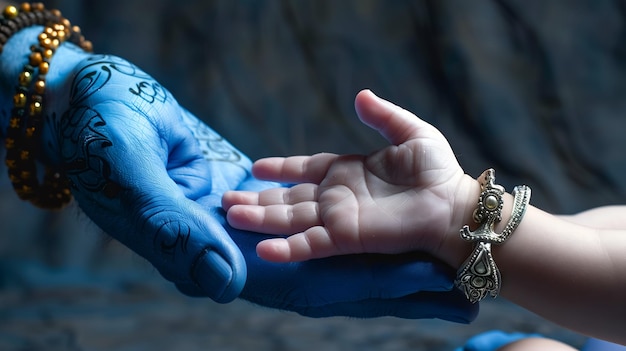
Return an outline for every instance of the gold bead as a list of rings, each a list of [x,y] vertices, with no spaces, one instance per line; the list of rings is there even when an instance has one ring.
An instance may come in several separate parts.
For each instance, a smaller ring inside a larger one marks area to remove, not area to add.
[[[27,86],[31,83],[32,79],[32,75],[31,73],[27,71],[23,71],[20,75],[19,78],[19,82],[21,86]]]
[[[5,141],[5,145],[6,149],[12,149],[15,145],[15,140],[11,138],[6,138]]]
[[[41,79],[38,79],[35,83],[34,88],[35,92],[40,95],[43,95],[45,91],[46,85],[45,80]]]
[[[29,151],[24,150],[20,152],[20,159],[23,160],[28,160],[30,156],[30,155]]]
[[[19,128],[20,123],[20,119],[15,117],[14,117],[10,119],[10,127],[13,128]]]
[[[40,114],[42,110],[42,106],[41,102],[33,102],[30,107],[30,115],[33,116],[38,115]]]
[[[18,9],[14,6],[11,5],[4,8],[3,15],[6,19],[13,19],[17,17],[19,13]]]
[[[25,2],[20,5],[20,9],[24,12],[29,12],[31,11],[31,7],[30,3]]]
[[[33,188],[29,186],[25,185],[23,185],[21,189],[23,195],[29,195],[33,194]],[[22,178],[25,179],[29,179],[27,178]]]
[[[49,69],[49,63],[45,61],[42,61],[39,65],[39,72],[41,75],[45,75],[48,73]]]
[[[26,105],[26,101],[27,99],[26,94],[20,92],[14,95],[14,103],[15,107],[22,108]]]
[[[6,159],[5,161],[5,165],[6,165],[8,169],[15,169],[16,167],[16,162],[17,161],[13,160]]]
[[[32,95],[32,100],[30,106],[30,111],[29,111],[31,116],[35,116],[41,114],[42,110],[43,110],[42,97],[37,95]]]
[[[497,197],[493,195],[490,195],[485,198],[484,203],[485,207],[489,210],[493,210],[497,208],[499,204]]]
[[[29,64],[32,66],[38,66],[43,60],[41,53],[37,52],[33,52],[29,57]]]
[[[41,46],[46,47],[44,48],[49,48],[52,42],[52,39],[49,37],[47,37],[40,41]]]
[[[81,43],[81,48],[86,51],[88,52],[92,52],[93,50],[93,45],[91,41],[86,40]]]
[[[51,48],[47,48],[43,51],[43,55],[45,59],[50,60],[52,57],[54,53],[54,50],[50,49]]]
[[[32,10],[35,11],[41,11],[45,10],[45,7],[43,3],[39,2],[35,3],[32,3],[31,6]]]
[[[35,127],[28,127],[27,129],[26,127],[25,133],[26,137],[31,138],[32,138],[35,132]]]

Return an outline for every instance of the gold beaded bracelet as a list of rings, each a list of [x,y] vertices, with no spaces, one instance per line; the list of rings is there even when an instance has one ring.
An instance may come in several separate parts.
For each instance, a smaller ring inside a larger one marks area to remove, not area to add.
[[[460,235],[463,240],[476,243],[474,250],[458,271],[455,283],[457,287],[463,291],[468,299],[473,303],[480,301],[488,294],[495,298],[499,293],[501,285],[501,279],[500,272],[491,253],[491,244],[501,244],[509,238],[523,218],[531,197],[531,190],[527,185],[516,186],[513,191],[514,203],[511,216],[501,234],[494,232],[494,224],[501,221],[501,213],[503,206],[503,196],[505,192],[503,187],[495,184],[495,173],[494,169],[488,169],[480,176],[482,189],[478,202],[478,206],[474,212],[473,219],[480,226],[472,232],[466,224],[461,230]]]
[[[20,198],[31,202],[38,207],[49,209],[62,207],[70,201],[72,197],[66,180],[60,171],[46,167],[41,184],[37,168],[37,153],[40,147],[42,116],[45,104],[46,75],[49,69],[50,61],[56,50],[63,42],[69,41],[87,51],[91,51],[93,45],[81,35],[79,27],[73,26],[61,14],[58,10],[47,10],[42,3],[23,3],[20,7],[6,6],[0,19],[0,54],[11,36],[23,29],[32,26],[45,26],[38,38],[38,44],[32,45],[28,60],[19,76],[13,103],[14,103],[5,139],[6,153],[5,163],[8,169],[8,174],[15,191]]]

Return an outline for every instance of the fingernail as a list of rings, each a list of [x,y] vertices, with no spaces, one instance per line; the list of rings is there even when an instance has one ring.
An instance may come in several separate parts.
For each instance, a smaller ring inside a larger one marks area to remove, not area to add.
[[[207,249],[203,253],[196,263],[192,273],[194,281],[215,301],[221,303],[226,303],[231,301],[236,298],[239,292],[232,289],[233,277],[233,271],[229,263],[217,252]]]

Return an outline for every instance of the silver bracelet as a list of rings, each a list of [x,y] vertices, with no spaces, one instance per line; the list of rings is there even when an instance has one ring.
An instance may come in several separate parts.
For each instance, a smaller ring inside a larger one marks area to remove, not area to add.
[[[483,299],[488,294],[495,298],[499,293],[501,285],[501,279],[500,272],[491,253],[491,244],[500,244],[507,240],[521,222],[530,200],[531,190],[527,185],[516,186],[513,191],[514,203],[511,216],[503,231],[499,234],[494,231],[495,224],[501,221],[501,213],[503,206],[503,196],[505,192],[503,187],[495,184],[495,173],[494,169],[488,169],[481,176],[482,181],[481,186],[482,190],[478,202],[478,207],[474,212],[473,219],[480,226],[472,232],[467,224],[461,229],[460,234],[462,239],[469,242],[476,242],[475,248],[470,256],[463,264],[457,273],[455,285],[464,292],[470,302],[475,303]]]

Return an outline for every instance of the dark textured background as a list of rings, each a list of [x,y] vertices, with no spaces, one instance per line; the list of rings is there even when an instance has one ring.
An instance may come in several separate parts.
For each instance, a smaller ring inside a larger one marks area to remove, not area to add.
[[[626,202],[626,137],[626,0],[435,0],[425,1],[381,0],[304,1],[272,0],[194,0],[58,0],[45,3],[60,10],[93,41],[97,52],[119,55],[139,65],[174,93],[178,100],[252,158],[317,152],[366,153],[385,144],[383,139],[359,123],[353,111],[353,98],[360,89],[369,88],[439,127],[446,134],[466,172],[476,176],[485,168],[495,167],[499,182],[511,189],[514,184],[527,183],[533,188],[533,204],[554,212],[570,213],[594,206]],[[17,201],[3,176],[0,200],[0,349],[19,350],[123,350],[208,349],[311,350],[316,349],[449,350],[474,332],[500,327],[508,330],[539,331],[580,344],[581,339],[501,301],[486,304],[478,321],[468,326],[436,321],[309,319],[238,303],[223,306],[179,296],[136,256],[106,239],[74,209],[45,214]]]

